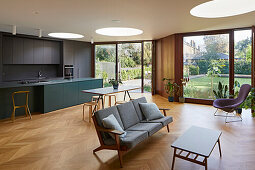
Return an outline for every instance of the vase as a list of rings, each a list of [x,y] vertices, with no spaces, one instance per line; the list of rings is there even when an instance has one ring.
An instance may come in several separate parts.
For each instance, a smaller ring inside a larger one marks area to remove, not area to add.
[[[118,83],[117,85],[113,85],[114,90],[115,89],[118,89],[118,85],[119,87]]]
[[[172,97],[168,96],[168,100],[169,102],[173,102],[174,101],[174,97]]]

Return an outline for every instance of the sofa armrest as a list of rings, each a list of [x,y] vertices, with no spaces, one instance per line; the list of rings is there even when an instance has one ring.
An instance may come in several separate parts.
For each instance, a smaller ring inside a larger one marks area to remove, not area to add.
[[[159,108],[159,110],[163,110],[164,116],[168,116],[166,114],[166,111],[171,110],[167,108]]]
[[[121,135],[125,133],[123,132],[121,132],[117,130],[112,129],[108,129],[100,127],[96,130],[103,132],[112,133],[112,134]]]

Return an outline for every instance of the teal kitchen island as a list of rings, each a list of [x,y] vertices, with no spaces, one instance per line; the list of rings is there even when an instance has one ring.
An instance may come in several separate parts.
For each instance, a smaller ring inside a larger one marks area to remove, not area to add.
[[[80,91],[89,89],[102,88],[103,86],[103,80],[94,78],[78,78],[76,79],[59,79],[26,84],[22,84],[18,82],[8,82],[0,83],[0,119],[2,119],[10,117],[13,109],[12,101],[11,96],[13,92],[17,91],[26,90],[30,91],[29,96],[29,107],[31,112],[47,113],[53,111],[81,104],[86,102],[91,101],[92,94],[83,93]],[[17,95],[15,98],[16,105],[20,105],[24,104],[25,100],[25,96]],[[25,115],[24,109],[16,109],[16,115]]]

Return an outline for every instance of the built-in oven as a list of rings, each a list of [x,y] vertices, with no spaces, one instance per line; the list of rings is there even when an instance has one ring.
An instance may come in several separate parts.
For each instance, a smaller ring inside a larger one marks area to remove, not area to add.
[[[73,65],[65,65],[64,67],[65,79],[72,79],[74,74],[74,69]]]

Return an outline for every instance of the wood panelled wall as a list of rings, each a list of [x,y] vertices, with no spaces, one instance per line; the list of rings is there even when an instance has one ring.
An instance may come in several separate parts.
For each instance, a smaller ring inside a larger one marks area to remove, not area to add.
[[[155,59],[156,65],[155,80],[155,93],[161,95],[165,97],[169,96],[165,93],[164,89],[164,85],[162,79],[165,78],[169,78],[175,80],[175,40],[176,36],[175,34],[158,40],[156,40],[156,54]]]

